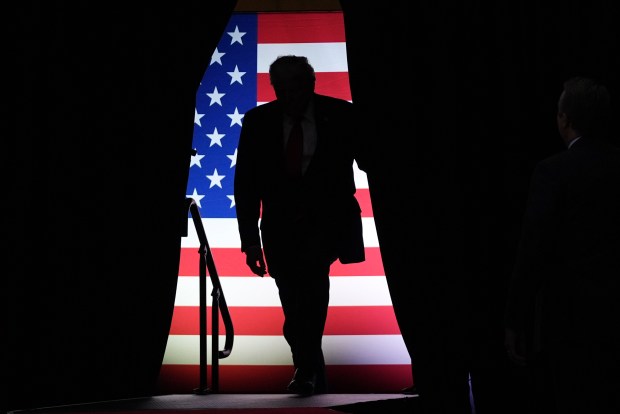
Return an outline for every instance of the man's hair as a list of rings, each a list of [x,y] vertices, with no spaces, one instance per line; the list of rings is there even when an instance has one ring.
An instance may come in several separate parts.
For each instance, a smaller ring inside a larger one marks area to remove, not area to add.
[[[592,79],[583,77],[573,77],[564,82],[564,91],[558,105],[558,109],[560,113],[564,113],[571,124],[573,129],[583,135],[592,136],[603,138],[606,133],[607,123],[611,112],[610,97],[609,93],[606,87]]]
[[[285,55],[279,57],[271,63],[269,70],[270,80],[272,85],[277,85],[280,79],[295,77],[306,81],[310,84],[314,85],[315,79],[315,73],[314,69],[310,64],[308,60],[305,56]]]

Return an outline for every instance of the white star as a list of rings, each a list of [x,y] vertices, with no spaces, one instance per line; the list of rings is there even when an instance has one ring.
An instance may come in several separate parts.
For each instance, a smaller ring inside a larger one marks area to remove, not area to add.
[[[234,32],[227,32],[231,37],[231,45],[237,42],[243,45],[242,37],[247,33],[245,32],[239,32],[239,29],[237,25]]]
[[[230,169],[231,168],[232,168],[236,165],[237,153],[237,148],[235,148],[234,154],[230,155],[227,155],[227,156],[231,161]]]
[[[212,93],[205,94],[211,98],[210,105],[210,106],[216,103],[222,106],[221,98],[226,94],[224,93],[219,93],[217,87],[214,87],[214,89]]]
[[[195,117],[194,121],[197,125],[201,126],[201,121],[200,121],[204,114],[199,114],[197,111],[197,109],[195,109]]]
[[[221,52],[219,52],[217,48],[216,48],[211,58],[210,65],[216,62],[222,65],[221,57],[222,57],[227,53]]]
[[[227,114],[228,117],[231,118],[231,122],[230,127],[231,127],[236,124],[240,125],[238,126],[242,126],[242,125],[241,121],[244,116],[244,114],[239,114],[237,107],[235,107],[235,112],[232,114]]]
[[[235,206],[235,202],[234,195],[227,195],[227,199],[228,197],[231,201],[230,208],[231,208]]]
[[[222,188],[221,181],[225,176],[226,175],[219,175],[216,168],[214,171],[212,175],[208,175],[206,176],[211,182],[209,188],[213,188],[211,187],[216,186]]]
[[[194,192],[190,195],[186,195],[187,198],[192,198],[195,202],[198,207],[201,208],[201,204],[200,201],[206,196],[202,195],[199,195],[197,192],[196,188],[194,188],[193,191]]]
[[[213,133],[211,134],[206,134],[211,140],[209,147],[210,145],[210,147],[216,144],[222,147],[221,139],[226,135],[224,134],[219,134],[216,126]]]
[[[195,165],[197,165],[200,169],[201,167],[201,159],[204,158],[205,155],[201,155],[197,153],[196,154],[191,156],[190,164],[190,168]]]
[[[227,72],[227,74],[231,76],[231,80],[230,84],[232,85],[235,82],[239,82],[242,86],[243,84],[241,77],[247,73],[245,72],[240,72],[237,65],[236,64],[234,72]]]

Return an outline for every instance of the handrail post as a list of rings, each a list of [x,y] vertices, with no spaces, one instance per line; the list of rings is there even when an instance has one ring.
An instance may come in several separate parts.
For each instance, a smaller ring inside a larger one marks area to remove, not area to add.
[[[201,244],[199,252],[200,256],[199,290],[199,346],[200,355],[199,378],[199,387],[194,390],[195,394],[203,395],[208,393],[207,380],[207,356],[206,352],[207,344],[206,340],[207,336],[207,301],[206,262],[206,247]]]
[[[214,287],[212,294],[212,365],[212,388],[214,392],[218,392],[219,388],[219,305],[220,291],[218,287]]]

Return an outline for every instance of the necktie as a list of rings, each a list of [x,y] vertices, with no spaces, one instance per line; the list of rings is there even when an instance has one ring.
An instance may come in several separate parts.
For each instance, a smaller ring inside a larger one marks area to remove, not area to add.
[[[300,119],[294,123],[294,124],[291,130],[287,144],[286,151],[286,162],[287,172],[291,178],[300,178],[302,170],[303,140],[303,132]]]

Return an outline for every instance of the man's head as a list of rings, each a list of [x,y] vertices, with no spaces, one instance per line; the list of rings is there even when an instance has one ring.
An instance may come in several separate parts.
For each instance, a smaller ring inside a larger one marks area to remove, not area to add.
[[[277,98],[282,104],[286,112],[293,116],[298,116],[302,114],[314,92],[315,84],[315,73],[313,68],[309,63],[306,57],[290,55],[278,57],[270,66],[269,70],[270,80]]]
[[[606,87],[589,78],[574,77],[564,82],[564,89],[558,101],[557,123],[559,132],[565,142],[582,135],[591,137],[600,138],[604,135],[610,110],[610,96]]]

